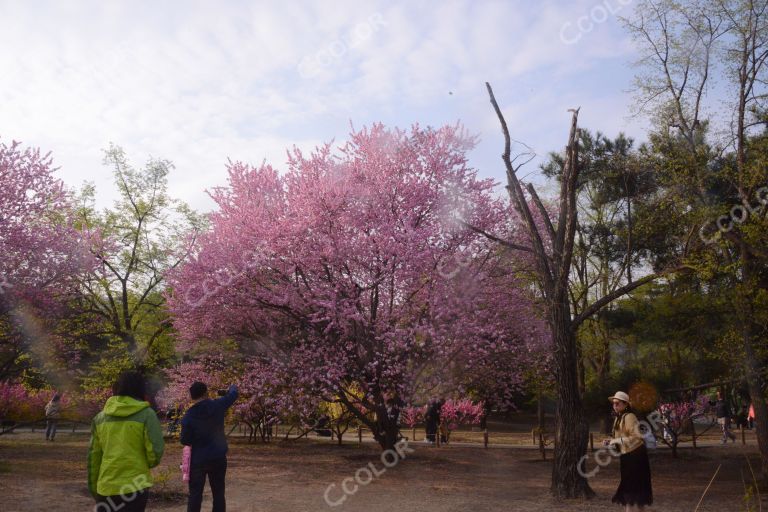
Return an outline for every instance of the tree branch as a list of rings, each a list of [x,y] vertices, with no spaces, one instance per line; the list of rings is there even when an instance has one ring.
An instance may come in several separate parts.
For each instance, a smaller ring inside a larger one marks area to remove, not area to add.
[[[572,329],[575,331],[582,322],[598,312],[604,307],[613,301],[643,285],[653,281],[658,278],[680,271],[688,267],[678,267],[666,270],[648,275],[621,287],[604,296],[589,306],[572,321]]]
[[[462,220],[460,220],[460,223],[469,229],[487,238],[504,246],[514,250],[518,250],[526,252],[534,252],[531,248],[516,244],[500,238],[485,231]]]

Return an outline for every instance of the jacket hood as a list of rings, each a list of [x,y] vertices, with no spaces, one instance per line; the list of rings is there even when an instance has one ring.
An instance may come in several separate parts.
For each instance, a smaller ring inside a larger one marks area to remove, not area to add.
[[[144,401],[140,401],[128,396],[112,396],[107,401],[104,408],[104,413],[111,416],[126,417],[132,415],[150,406],[148,402]]]

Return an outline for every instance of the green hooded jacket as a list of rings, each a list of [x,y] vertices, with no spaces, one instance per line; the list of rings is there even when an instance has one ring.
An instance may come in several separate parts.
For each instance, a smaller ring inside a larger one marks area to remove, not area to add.
[[[105,496],[128,495],[152,486],[151,468],[158,465],[164,450],[164,443],[161,426],[156,414],[150,407],[149,403],[126,396],[114,396],[108,399],[103,410],[95,416],[92,422],[91,438],[88,455],[88,486],[92,495]]]

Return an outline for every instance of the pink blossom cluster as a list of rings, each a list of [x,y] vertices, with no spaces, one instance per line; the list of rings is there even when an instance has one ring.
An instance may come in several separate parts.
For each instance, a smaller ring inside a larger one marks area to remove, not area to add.
[[[481,422],[484,412],[484,405],[482,402],[476,404],[469,399],[463,399],[457,400],[449,399],[444,402],[440,411],[440,420],[446,425],[449,430],[455,430],[460,425],[476,425]]]
[[[424,422],[424,417],[426,410],[426,406],[407,406],[402,409],[400,417],[401,423],[411,428],[415,427],[416,425]]]
[[[212,392],[227,388],[233,381],[239,373],[235,367],[219,355],[208,355],[194,360],[187,361],[166,370],[167,386],[161,390],[157,397],[157,403],[161,408],[170,409],[180,406],[184,408],[190,402],[189,387],[196,381],[204,382]]]
[[[290,373],[276,364],[270,364],[262,360],[257,359],[249,362],[244,373],[241,378],[240,390],[243,397],[235,408],[235,415],[237,419],[253,426],[269,427],[279,422],[305,427],[310,424],[319,404],[319,398],[314,394],[308,393],[292,379]]]
[[[279,421],[300,426],[309,424],[317,409],[320,399],[317,393],[309,393],[302,383],[301,379],[297,379],[285,366],[257,358],[253,358],[238,362],[234,358],[228,359],[221,355],[207,355],[188,361],[166,371],[169,384],[158,394],[158,402],[162,408],[169,409],[179,407],[183,410],[190,403],[189,388],[194,381],[205,382],[212,394],[219,389],[226,389],[232,384],[237,384],[240,396],[232,411],[233,419],[252,426],[269,426]]]
[[[440,412],[440,420],[447,426],[449,430],[453,430],[457,428],[461,425],[476,425],[480,423],[485,412],[484,409],[486,405],[482,402],[474,402],[470,399],[450,399],[445,401],[441,407]],[[405,425],[412,428],[425,421],[425,417],[427,406],[408,406],[403,409],[400,416],[401,422]]]
[[[169,305],[176,328],[189,348],[230,339],[248,354],[269,345],[269,357],[289,367],[294,389],[341,402],[365,424],[377,429],[366,411],[379,410],[389,395],[406,402],[416,399],[417,389],[482,390],[482,399],[508,403],[522,382],[522,371],[538,361],[550,337],[531,296],[531,284],[522,277],[529,262],[499,251],[499,246],[478,232],[485,231],[518,236],[509,224],[509,210],[493,191],[495,183],[478,178],[475,170],[467,166],[466,153],[476,142],[457,125],[436,129],[414,126],[410,131],[390,130],[379,124],[351,133],[348,142],[335,151],[328,143],[307,156],[297,149],[290,152],[287,172],[280,172],[266,164],[254,167],[241,163],[229,164],[229,183],[210,192],[219,209],[210,215],[210,230],[202,236],[192,258],[170,275]],[[205,300],[198,296],[205,287]]]
[[[46,396],[41,392],[30,391],[20,383],[13,383],[5,381],[0,381],[0,418],[20,422],[38,420],[44,418],[44,411],[47,401]]]
[[[82,234],[73,226],[71,199],[65,190],[62,182],[54,177],[50,155],[41,155],[39,149],[23,148],[17,141],[8,145],[0,141],[0,175],[2,182],[0,189],[0,205],[3,211],[0,221],[0,274],[4,285],[0,290],[3,295],[36,303],[45,302],[50,296],[52,283],[63,283],[83,269],[84,260],[90,259],[87,253],[87,246],[81,238]]]
[[[23,351],[46,363],[56,361],[71,369],[76,355],[60,336],[56,335],[56,320],[67,313],[67,307],[77,291],[78,277],[95,268],[96,262],[87,249],[99,234],[80,229],[75,222],[75,206],[71,196],[65,189],[63,183],[53,175],[55,170],[49,154],[42,155],[39,149],[24,148],[16,141],[7,144],[0,141],[0,256],[0,322],[4,333],[0,338],[0,352],[3,356],[0,373],[0,379],[8,379],[12,374],[2,372],[14,367],[8,364]]]
[[[6,381],[0,381],[0,419],[21,422],[37,421],[45,418],[45,408],[56,392],[52,390],[36,390],[27,388],[23,384]],[[106,389],[96,389],[74,392],[60,392],[60,418],[87,423],[102,409],[105,401],[111,395],[111,391]]]
[[[682,401],[678,402],[661,402],[657,408],[662,417],[667,428],[672,432],[676,434],[680,434],[693,418],[701,414],[703,410],[702,407],[703,403],[698,403],[694,401]]]

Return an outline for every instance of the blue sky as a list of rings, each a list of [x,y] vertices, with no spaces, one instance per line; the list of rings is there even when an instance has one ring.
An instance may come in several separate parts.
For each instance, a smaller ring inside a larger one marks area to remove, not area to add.
[[[356,128],[379,120],[391,126],[438,125],[460,121],[482,140],[469,159],[482,175],[503,179],[501,134],[483,83],[491,81],[515,138],[530,144],[541,157],[565,144],[571,107],[581,106],[581,125],[614,135],[621,131],[642,140],[647,121],[630,117],[632,68],[637,52],[615,15],[631,15],[632,0],[385,2],[218,2],[78,1],[56,2],[0,0],[0,70],[0,137],[52,151],[61,178],[73,188],[86,180],[96,182],[99,203],[106,207],[114,197],[110,170],[102,165],[102,151],[111,141],[124,147],[134,164],[142,165],[150,155],[170,159],[177,165],[170,178],[172,193],[202,211],[213,207],[204,190],[225,183],[227,158],[258,164],[265,159],[279,168],[285,168],[285,149],[295,144],[305,150],[327,140],[344,140],[352,122]],[[536,172],[535,162],[523,174]]]

